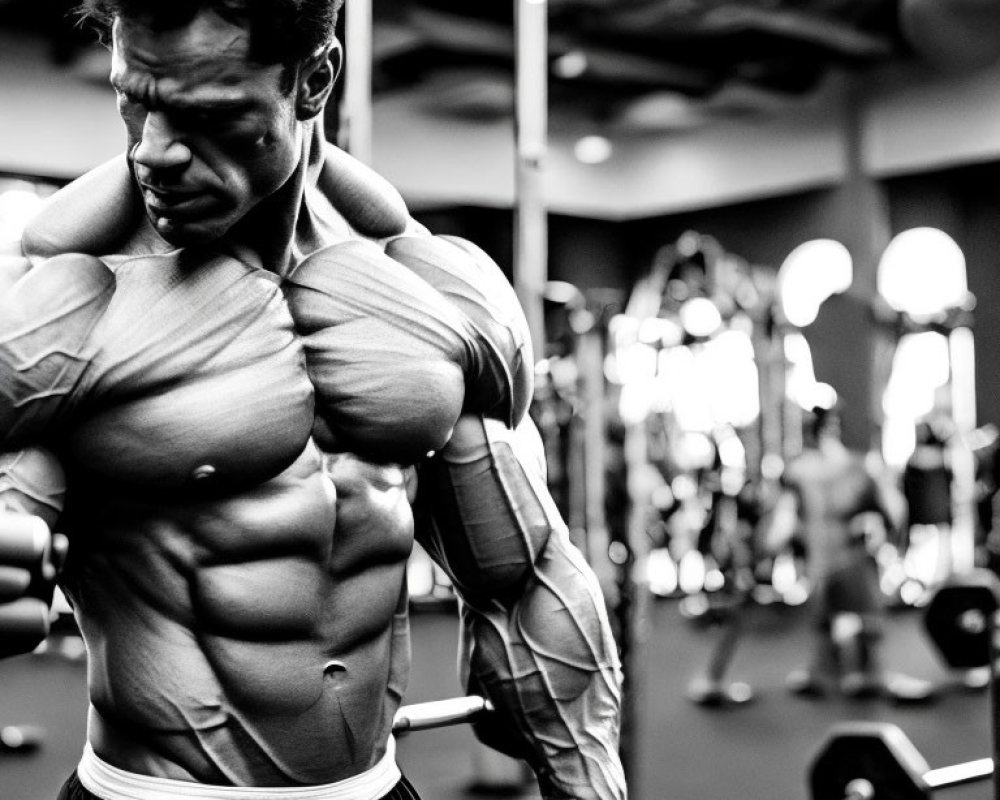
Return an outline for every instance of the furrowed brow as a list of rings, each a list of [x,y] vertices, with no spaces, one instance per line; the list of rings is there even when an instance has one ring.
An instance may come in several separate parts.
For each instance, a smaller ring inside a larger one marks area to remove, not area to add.
[[[138,87],[112,77],[111,84],[115,91],[123,95],[131,101],[140,103],[150,108],[168,108],[183,112],[212,113],[236,113],[249,109],[253,104],[246,98],[206,94],[191,96],[180,93],[166,93],[136,90]]]

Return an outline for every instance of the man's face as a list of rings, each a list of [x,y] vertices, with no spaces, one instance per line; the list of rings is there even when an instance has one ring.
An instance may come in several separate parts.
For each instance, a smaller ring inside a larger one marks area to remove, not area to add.
[[[117,93],[119,112],[127,128],[129,155],[149,218],[160,235],[174,246],[215,240],[225,233],[258,203],[281,187],[293,172],[300,158],[301,130],[296,118],[294,92],[283,91],[281,65],[258,65],[248,60],[250,32],[206,11],[182,29],[158,31],[138,20],[119,18],[114,24],[111,81]]]

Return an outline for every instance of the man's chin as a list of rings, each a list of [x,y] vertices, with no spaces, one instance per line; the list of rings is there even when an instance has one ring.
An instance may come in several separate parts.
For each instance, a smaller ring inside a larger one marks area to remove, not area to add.
[[[228,225],[221,224],[215,220],[183,220],[151,215],[150,220],[154,229],[159,236],[169,244],[178,247],[212,243],[222,237],[228,229]]]

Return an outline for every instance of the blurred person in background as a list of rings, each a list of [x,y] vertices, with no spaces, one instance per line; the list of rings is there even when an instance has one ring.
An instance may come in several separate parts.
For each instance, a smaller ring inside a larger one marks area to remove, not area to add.
[[[806,425],[803,451],[787,465],[781,479],[782,489],[761,532],[766,551],[776,553],[789,546],[794,536],[801,537],[809,586],[809,618],[812,629],[812,652],[808,666],[793,671],[786,680],[789,690],[797,694],[819,696],[837,689],[847,696],[886,695],[898,700],[923,700],[931,695],[931,684],[900,674],[886,672],[880,660],[879,645],[884,633],[886,600],[880,588],[878,566],[869,548],[866,515],[873,513],[882,518],[886,536],[897,537],[906,524],[904,497],[880,460],[848,449],[842,441],[839,408],[813,408]]]
[[[950,533],[953,519],[952,494],[953,472],[947,448],[948,433],[944,429],[944,421],[925,421],[918,422],[915,431],[915,448],[903,468],[902,485],[907,505],[908,523],[904,562],[907,566],[907,574],[929,589],[937,585],[951,574],[952,566]]]

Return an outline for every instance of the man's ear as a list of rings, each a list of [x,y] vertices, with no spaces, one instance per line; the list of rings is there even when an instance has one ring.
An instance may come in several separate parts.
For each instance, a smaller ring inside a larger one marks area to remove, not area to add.
[[[333,41],[300,65],[297,83],[296,112],[299,120],[307,120],[316,117],[323,109],[331,93],[342,66],[342,49],[339,41]]]

